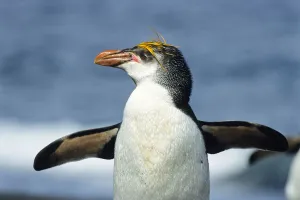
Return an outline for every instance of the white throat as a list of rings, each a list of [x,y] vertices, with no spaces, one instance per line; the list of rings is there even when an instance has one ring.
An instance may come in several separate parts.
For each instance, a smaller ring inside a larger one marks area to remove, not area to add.
[[[134,62],[128,62],[118,66],[123,69],[124,69],[131,78],[138,84],[143,81],[155,80],[154,79],[157,69],[160,67],[157,62],[154,62],[145,64]]]
[[[180,110],[175,107],[171,97],[166,89],[160,85],[153,82],[149,79],[140,83],[132,93],[126,104],[124,112],[123,121],[119,131],[115,147],[114,190],[114,200],[138,200],[142,199],[147,200],[158,199],[167,200],[180,199],[190,200],[194,199],[209,200],[209,177],[208,162],[203,138],[201,133],[195,122],[188,116]]]

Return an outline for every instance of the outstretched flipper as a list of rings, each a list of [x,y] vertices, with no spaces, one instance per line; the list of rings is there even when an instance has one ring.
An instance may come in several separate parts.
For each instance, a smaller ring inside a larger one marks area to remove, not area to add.
[[[258,150],[254,152],[253,152],[249,158],[249,165],[252,165],[268,157],[280,154],[282,152],[270,152],[268,151]],[[296,137],[298,138],[287,138],[287,139],[289,146],[288,150],[284,153],[291,154],[295,154],[299,151],[300,147],[300,137]]]
[[[207,153],[214,154],[221,152],[228,149],[235,148],[255,148],[273,151],[285,152],[288,148],[288,143],[286,139],[282,134],[275,130],[269,127],[263,125],[251,123],[243,121],[232,121],[214,122],[210,122],[198,121],[198,125],[202,130],[205,140]]]
[[[56,140],[44,148],[39,152],[35,158],[34,163],[34,170],[38,171],[54,167],[69,162],[76,161],[91,157],[96,157],[104,159],[114,159],[114,149],[116,137],[118,131],[121,123],[119,123],[108,127],[106,127],[86,130],[77,132],[61,138]]]
[[[86,130],[74,133],[59,139],[53,142],[40,151],[37,155],[34,161],[34,169],[38,171],[61,165],[68,162],[80,160],[91,157],[96,157],[104,159],[114,159],[114,149],[116,137],[121,123],[119,123],[108,127]],[[248,123],[250,122],[236,121],[210,122],[198,121],[198,125],[204,136],[207,153],[211,154],[215,154],[231,148],[256,148],[274,151],[286,151],[288,148],[288,144],[286,138],[281,134],[275,130],[263,125]]]

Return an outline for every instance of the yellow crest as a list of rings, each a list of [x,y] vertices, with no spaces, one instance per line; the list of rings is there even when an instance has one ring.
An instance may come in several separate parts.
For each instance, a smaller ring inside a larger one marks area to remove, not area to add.
[[[150,41],[146,42],[142,42],[139,44],[137,46],[146,50],[149,51],[159,64],[162,68],[166,70],[163,66],[159,61],[155,54],[154,49],[155,48],[160,49],[165,46],[171,46],[176,47],[172,45],[166,43],[166,41],[162,35],[157,32],[155,32],[157,36],[157,39],[155,40]],[[170,53],[169,55],[171,55]]]

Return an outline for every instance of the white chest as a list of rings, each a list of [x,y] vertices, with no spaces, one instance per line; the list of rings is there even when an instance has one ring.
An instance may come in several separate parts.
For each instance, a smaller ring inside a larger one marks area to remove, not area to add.
[[[115,150],[114,189],[114,199],[134,200],[139,199],[149,200],[156,199],[168,200],[181,199],[189,200],[196,199],[207,200],[209,196],[209,179],[208,162],[203,139],[199,129],[192,119],[178,109],[173,105],[172,100],[165,89],[158,85],[150,84],[145,84],[137,87],[130,97],[125,108],[123,122],[118,135]]]

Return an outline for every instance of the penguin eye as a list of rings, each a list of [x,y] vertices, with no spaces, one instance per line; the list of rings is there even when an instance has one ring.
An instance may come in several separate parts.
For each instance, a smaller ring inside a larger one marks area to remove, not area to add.
[[[146,51],[141,51],[140,55],[139,55],[142,60],[147,60],[147,56],[145,52]]]
[[[136,49],[134,53],[139,56],[141,60],[145,61],[149,60],[149,56],[146,51],[145,53],[145,50],[141,49]]]
[[[152,54],[148,51],[142,48],[137,47],[133,47],[135,48],[132,48],[133,53],[137,55],[143,62],[150,62],[154,59],[153,58]]]

